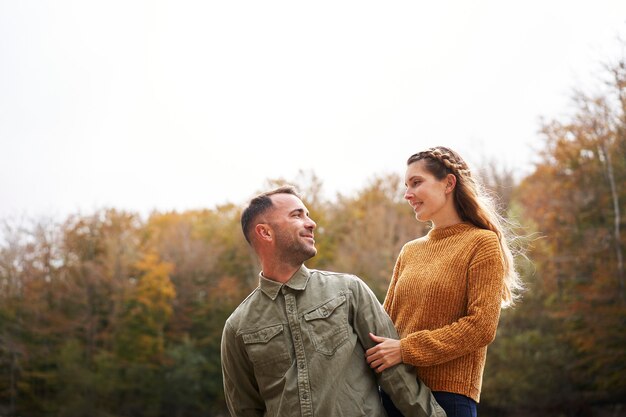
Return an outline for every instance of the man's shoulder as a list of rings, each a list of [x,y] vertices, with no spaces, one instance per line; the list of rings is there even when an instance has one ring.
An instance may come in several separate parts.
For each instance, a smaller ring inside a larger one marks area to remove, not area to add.
[[[312,275],[318,274],[322,276],[329,277],[348,277],[353,276],[355,275],[349,273],[325,270],[315,269],[309,269],[309,273]]]
[[[342,272],[330,271],[324,270],[310,269],[309,272],[312,278],[324,280],[331,280],[344,282],[349,283],[355,281],[361,281],[360,278],[353,274]]]
[[[311,281],[313,285],[338,286],[353,290],[356,287],[367,287],[367,285],[359,276],[350,273],[322,270],[311,269],[310,271]]]

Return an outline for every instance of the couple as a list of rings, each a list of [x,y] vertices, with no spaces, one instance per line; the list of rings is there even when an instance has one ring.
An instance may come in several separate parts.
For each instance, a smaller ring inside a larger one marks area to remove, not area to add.
[[[480,393],[487,346],[495,336],[501,305],[512,302],[519,284],[500,218],[471,175],[466,164],[456,152],[444,147],[435,147],[411,156],[407,164],[404,197],[413,208],[418,221],[431,221],[433,228],[425,237],[407,243],[399,253],[383,307],[363,282],[353,275],[307,269],[302,263],[316,255],[314,236],[315,223],[292,187],[282,187],[257,196],[243,212],[241,220],[244,235],[261,262],[260,284],[229,317],[223,331],[221,354],[226,403],[233,416],[347,416],[475,416]]]

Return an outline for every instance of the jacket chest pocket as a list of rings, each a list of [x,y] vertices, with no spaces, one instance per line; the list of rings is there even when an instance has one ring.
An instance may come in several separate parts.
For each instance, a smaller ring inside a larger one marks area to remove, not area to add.
[[[341,295],[304,314],[304,318],[307,324],[308,332],[316,351],[325,355],[333,355],[339,347],[347,341],[349,337],[348,324],[348,303],[345,295]]]
[[[287,346],[283,324],[279,324],[270,326],[250,332],[242,334],[242,339],[245,345],[245,348],[257,374],[262,376],[281,377],[284,375],[291,365],[291,358]]]

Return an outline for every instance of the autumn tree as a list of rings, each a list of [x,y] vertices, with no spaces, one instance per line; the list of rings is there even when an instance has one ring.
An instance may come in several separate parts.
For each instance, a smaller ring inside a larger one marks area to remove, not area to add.
[[[423,236],[427,231],[427,224],[417,222],[410,207],[403,198],[403,182],[398,175],[374,176],[367,185],[353,196],[339,196],[329,215],[329,223],[325,226],[335,243],[334,259],[330,267],[335,270],[353,273],[365,280],[374,291],[381,301],[386,293],[396,259],[402,246],[410,240]]]
[[[626,361],[626,339],[623,332],[618,331],[626,321],[626,308],[624,289],[623,252],[624,204],[626,200],[626,142],[624,118],[624,98],[626,94],[623,66],[621,62],[615,69],[610,94],[593,96],[578,93],[575,99],[576,113],[567,121],[554,121],[544,124],[543,133],[546,140],[546,148],[534,172],[521,183],[520,200],[528,217],[545,237],[541,250],[533,252],[542,280],[539,290],[557,297],[546,299],[552,316],[559,320],[559,326],[555,329],[561,341],[570,347],[574,360],[568,364],[568,375],[588,402],[609,401],[626,395],[626,386],[623,365]]]

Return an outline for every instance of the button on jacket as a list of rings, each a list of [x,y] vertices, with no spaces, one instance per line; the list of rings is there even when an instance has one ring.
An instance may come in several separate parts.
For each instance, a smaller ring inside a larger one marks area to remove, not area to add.
[[[357,276],[307,269],[303,265],[285,285],[260,276],[260,284],[229,317],[224,327],[221,349],[225,396],[228,407],[233,416],[276,416],[329,417],[386,416],[379,397],[377,383],[386,391],[405,416],[446,416],[433,397],[429,389],[416,378],[413,368],[401,363],[376,375],[366,362],[364,351],[375,345],[368,336],[369,332],[385,337],[399,338],[392,322],[370,289]]]

